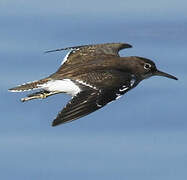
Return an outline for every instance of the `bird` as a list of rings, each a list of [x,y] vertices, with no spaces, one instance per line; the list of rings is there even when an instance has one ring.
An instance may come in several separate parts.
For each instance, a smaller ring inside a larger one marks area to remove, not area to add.
[[[58,114],[56,118],[52,121],[52,126],[56,126],[62,124],[73,121],[89,114],[103,107],[112,101],[117,99],[130,90],[134,88],[143,80],[153,76],[161,76],[176,80],[178,80],[178,78],[172,75],[159,70],[157,68],[155,64],[152,60],[143,57],[135,56],[122,57],[118,54],[121,49],[132,48],[132,45],[125,43],[104,43],[102,44],[97,44],[85,45],[63,48],[47,51],[46,53],[68,50],[70,50],[64,58],[58,70],[54,73],[45,78],[35,81],[26,83],[13,88],[10,88],[9,91],[14,92],[20,92],[34,90],[39,90],[39,91],[32,93],[21,99],[22,102],[28,101],[34,99],[43,99],[56,94],[62,93],[66,93],[72,96],[71,100],[66,105]]]

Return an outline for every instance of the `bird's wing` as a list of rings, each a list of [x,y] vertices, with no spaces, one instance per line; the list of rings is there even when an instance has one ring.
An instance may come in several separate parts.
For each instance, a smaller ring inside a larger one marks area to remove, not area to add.
[[[69,50],[71,51],[67,54],[62,62],[63,66],[66,65],[79,63],[83,63],[88,61],[98,56],[100,57],[113,56],[119,56],[119,51],[126,48],[130,48],[133,47],[129,44],[125,43],[105,43],[105,44],[87,45],[80,46],[70,47],[59,49],[48,51],[45,52],[49,53],[47,52],[52,52],[65,50]]]
[[[56,119],[54,120],[52,125],[54,126],[72,121],[82,117],[91,113],[101,108],[110,102],[118,98],[132,88],[133,86],[129,80],[129,75],[123,76],[123,80],[121,75],[113,72],[113,78],[109,77],[108,79],[106,78],[102,80],[106,82],[104,86],[98,84],[94,84],[92,83],[90,84],[82,81],[76,82],[83,86],[83,89],[79,94],[75,95],[58,115]],[[85,90],[84,88],[85,85]]]
[[[124,86],[133,88],[138,82],[135,76],[130,73],[117,70],[113,69],[114,70],[110,69],[111,70],[100,70],[92,71],[80,74],[75,77],[72,77],[72,81],[73,80],[78,83],[78,85],[85,85],[87,87],[91,87],[91,88],[99,90],[104,89],[114,89],[118,88],[120,89]],[[84,86],[83,86],[83,90],[84,88]]]
[[[78,94],[72,98],[69,102],[58,115],[54,121],[53,120],[52,126],[55,126],[64,123],[70,122],[88,114],[95,111],[101,107],[97,106],[98,91],[90,90],[88,91],[83,91]]]

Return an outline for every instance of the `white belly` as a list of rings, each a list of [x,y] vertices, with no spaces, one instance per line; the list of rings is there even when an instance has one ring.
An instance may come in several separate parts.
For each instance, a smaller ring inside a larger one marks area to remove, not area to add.
[[[73,96],[80,92],[81,90],[76,84],[69,79],[65,79],[61,80],[52,80],[44,84],[40,85],[38,85],[38,87],[51,92],[60,92],[67,93]]]

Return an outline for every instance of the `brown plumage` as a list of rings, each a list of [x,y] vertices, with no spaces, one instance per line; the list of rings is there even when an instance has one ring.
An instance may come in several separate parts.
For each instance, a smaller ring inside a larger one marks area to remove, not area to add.
[[[54,120],[52,125],[54,126],[74,120],[84,116],[101,108],[110,102],[118,98],[122,95],[138,85],[139,82],[154,75],[164,76],[173,79],[177,80],[177,78],[161,71],[157,70],[155,63],[148,59],[136,56],[126,57],[119,57],[119,50],[132,47],[131,45],[124,43],[106,43],[108,44],[89,45],[72,47],[48,51],[46,52],[52,52],[64,50],[71,50],[66,56],[59,69],[53,74],[48,77],[32,83],[29,83],[10,89],[10,91],[22,91],[34,89],[41,89],[42,91],[31,94],[21,100],[26,101],[33,99],[44,98],[59,93],[67,93],[72,95],[73,97],[58,115],[56,119]]]

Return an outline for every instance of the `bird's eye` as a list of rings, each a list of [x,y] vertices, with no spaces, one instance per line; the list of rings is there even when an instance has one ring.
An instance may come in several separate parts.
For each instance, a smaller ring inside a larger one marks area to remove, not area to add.
[[[151,64],[147,63],[144,64],[144,69],[150,69],[151,68]]]

